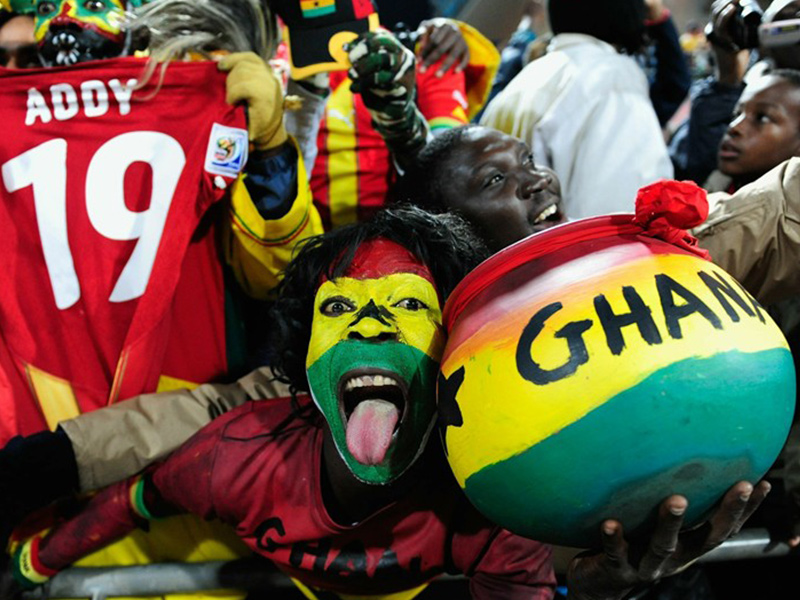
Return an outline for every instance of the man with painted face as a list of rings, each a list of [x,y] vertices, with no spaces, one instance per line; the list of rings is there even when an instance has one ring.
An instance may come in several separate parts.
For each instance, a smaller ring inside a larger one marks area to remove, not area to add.
[[[252,550],[265,556],[306,587],[340,593],[381,596],[401,592],[412,598],[432,578],[447,570],[470,574],[475,598],[488,598],[499,588],[505,598],[552,598],[554,583],[549,548],[491,525],[470,506],[452,478],[437,443],[428,443],[436,415],[434,381],[444,343],[440,304],[462,276],[486,254],[462,221],[454,216],[433,216],[414,208],[383,213],[370,222],[343,228],[307,243],[287,269],[272,316],[278,332],[276,366],[300,392],[291,398],[249,403],[218,418],[160,465],[100,492],[75,519],[25,543],[14,557],[15,574],[21,583],[38,584],[73,561],[152,519],[184,511],[229,522]]]
[[[412,598],[432,579],[443,572],[467,574],[473,598],[552,599],[555,581],[548,547],[496,527],[480,516],[457,487],[439,446],[429,436],[436,413],[432,381],[444,346],[440,307],[453,287],[486,253],[462,220],[452,215],[434,215],[412,207],[380,213],[373,220],[334,231],[307,243],[287,269],[272,316],[277,328],[275,366],[299,392],[288,398],[248,403],[216,419],[161,464],[99,492],[82,512],[45,534],[32,537],[19,548],[12,561],[18,582],[28,586],[40,584],[81,556],[154,519],[183,511],[229,522],[247,545],[297,580],[305,591],[324,590],[349,597]],[[762,500],[769,487],[740,483],[730,491],[702,534],[677,537],[686,500],[672,495],[661,505],[657,527],[637,566],[631,566],[619,522],[604,522],[604,553],[583,555],[572,562],[568,577],[571,599],[621,599],[633,586],[670,573],[729,536]]]

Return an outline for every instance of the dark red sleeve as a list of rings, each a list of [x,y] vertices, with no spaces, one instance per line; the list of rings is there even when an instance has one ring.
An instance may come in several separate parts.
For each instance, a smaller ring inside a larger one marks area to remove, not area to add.
[[[455,535],[452,546],[452,556],[455,567],[470,578],[470,589],[473,600],[549,600],[554,597],[556,581],[552,560],[552,553],[549,546],[515,535],[504,529],[495,527],[477,529],[469,533]]]
[[[54,527],[42,540],[39,546],[39,560],[44,566],[57,571],[65,568],[81,558],[113,542],[134,530],[144,521],[132,512],[129,496],[129,489],[135,477],[104,489],[93,497],[79,513]]]
[[[61,570],[83,557],[123,537],[135,529],[144,525],[150,517],[157,518],[184,512],[189,512],[205,518],[214,517],[214,508],[211,496],[211,472],[222,421],[227,421],[224,415],[199,432],[161,463],[148,470],[144,475],[133,477],[104,489],[94,496],[79,513],[55,526],[40,542],[38,558],[45,567],[55,570]],[[138,497],[136,488],[141,485]]]

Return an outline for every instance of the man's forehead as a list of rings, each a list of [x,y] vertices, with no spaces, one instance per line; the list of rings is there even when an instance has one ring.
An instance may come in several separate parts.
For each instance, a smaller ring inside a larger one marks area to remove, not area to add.
[[[357,249],[350,264],[344,271],[343,276],[356,279],[376,279],[398,273],[410,273],[418,275],[434,284],[432,274],[422,260],[401,244],[385,238],[376,238],[363,242]]]

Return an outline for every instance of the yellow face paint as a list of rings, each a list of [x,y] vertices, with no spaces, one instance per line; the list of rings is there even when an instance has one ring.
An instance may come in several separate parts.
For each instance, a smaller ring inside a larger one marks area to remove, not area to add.
[[[336,344],[350,337],[374,338],[383,333],[396,336],[397,340],[415,348],[437,361],[441,358],[445,340],[441,322],[442,315],[436,290],[426,279],[412,273],[396,273],[381,278],[373,279],[357,279],[345,277],[323,283],[316,294],[311,337],[306,365],[310,366],[321,356]],[[383,322],[374,318],[363,318],[354,323],[357,313],[371,302],[375,303],[379,314],[388,313]]]
[[[323,283],[316,294],[311,336],[306,363],[309,386],[312,396],[325,417],[338,451],[352,473],[363,482],[385,485],[406,471],[422,452],[435,421],[435,383],[445,339],[441,322],[442,316],[437,292],[428,279],[408,272],[399,272],[370,279],[343,277]]]
[[[124,4],[119,0],[91,0],[87,1],[69,0],[38,0],[36,6],[35,30],[34,34],[37,42],[43,41],[54,19],[65,20],[70,20],[81,24],[83,28],[93,31],[105,37],[115,39],[121,35],[121,30],[125,17],[125,11]]]

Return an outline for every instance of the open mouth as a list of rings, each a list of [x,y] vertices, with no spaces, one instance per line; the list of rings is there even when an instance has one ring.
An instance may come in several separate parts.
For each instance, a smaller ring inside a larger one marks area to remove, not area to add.
[[[341,377],[338,386],[339,409],[346,429],[346,438],[348,450],[358,462],[367,465],[379,464],[383,461],[407,412],[407,404],[408,392],[406,383],[396,374],[387,371],[371,369],[359,369],[347,373]]]
[[[557,200],[552,203],[547,205],[532,219],[531,224],[536,232],[561,223],[564,221],[564,216],[560,209]]]
[[[556,204],[552,204],[543,210],[536,216],[534,220],[534,224],[537,224],[541,222],[549,219],[551,220],[558,215],[558,208]]]
[[[377,400],[391,404],[397,409],[400,421],[406,412],[407,386],[395,373],[379,370],[360,370],[347,372],[340,380],[338,395],[344,423],[348,421],[359,404],[367,400]]]

